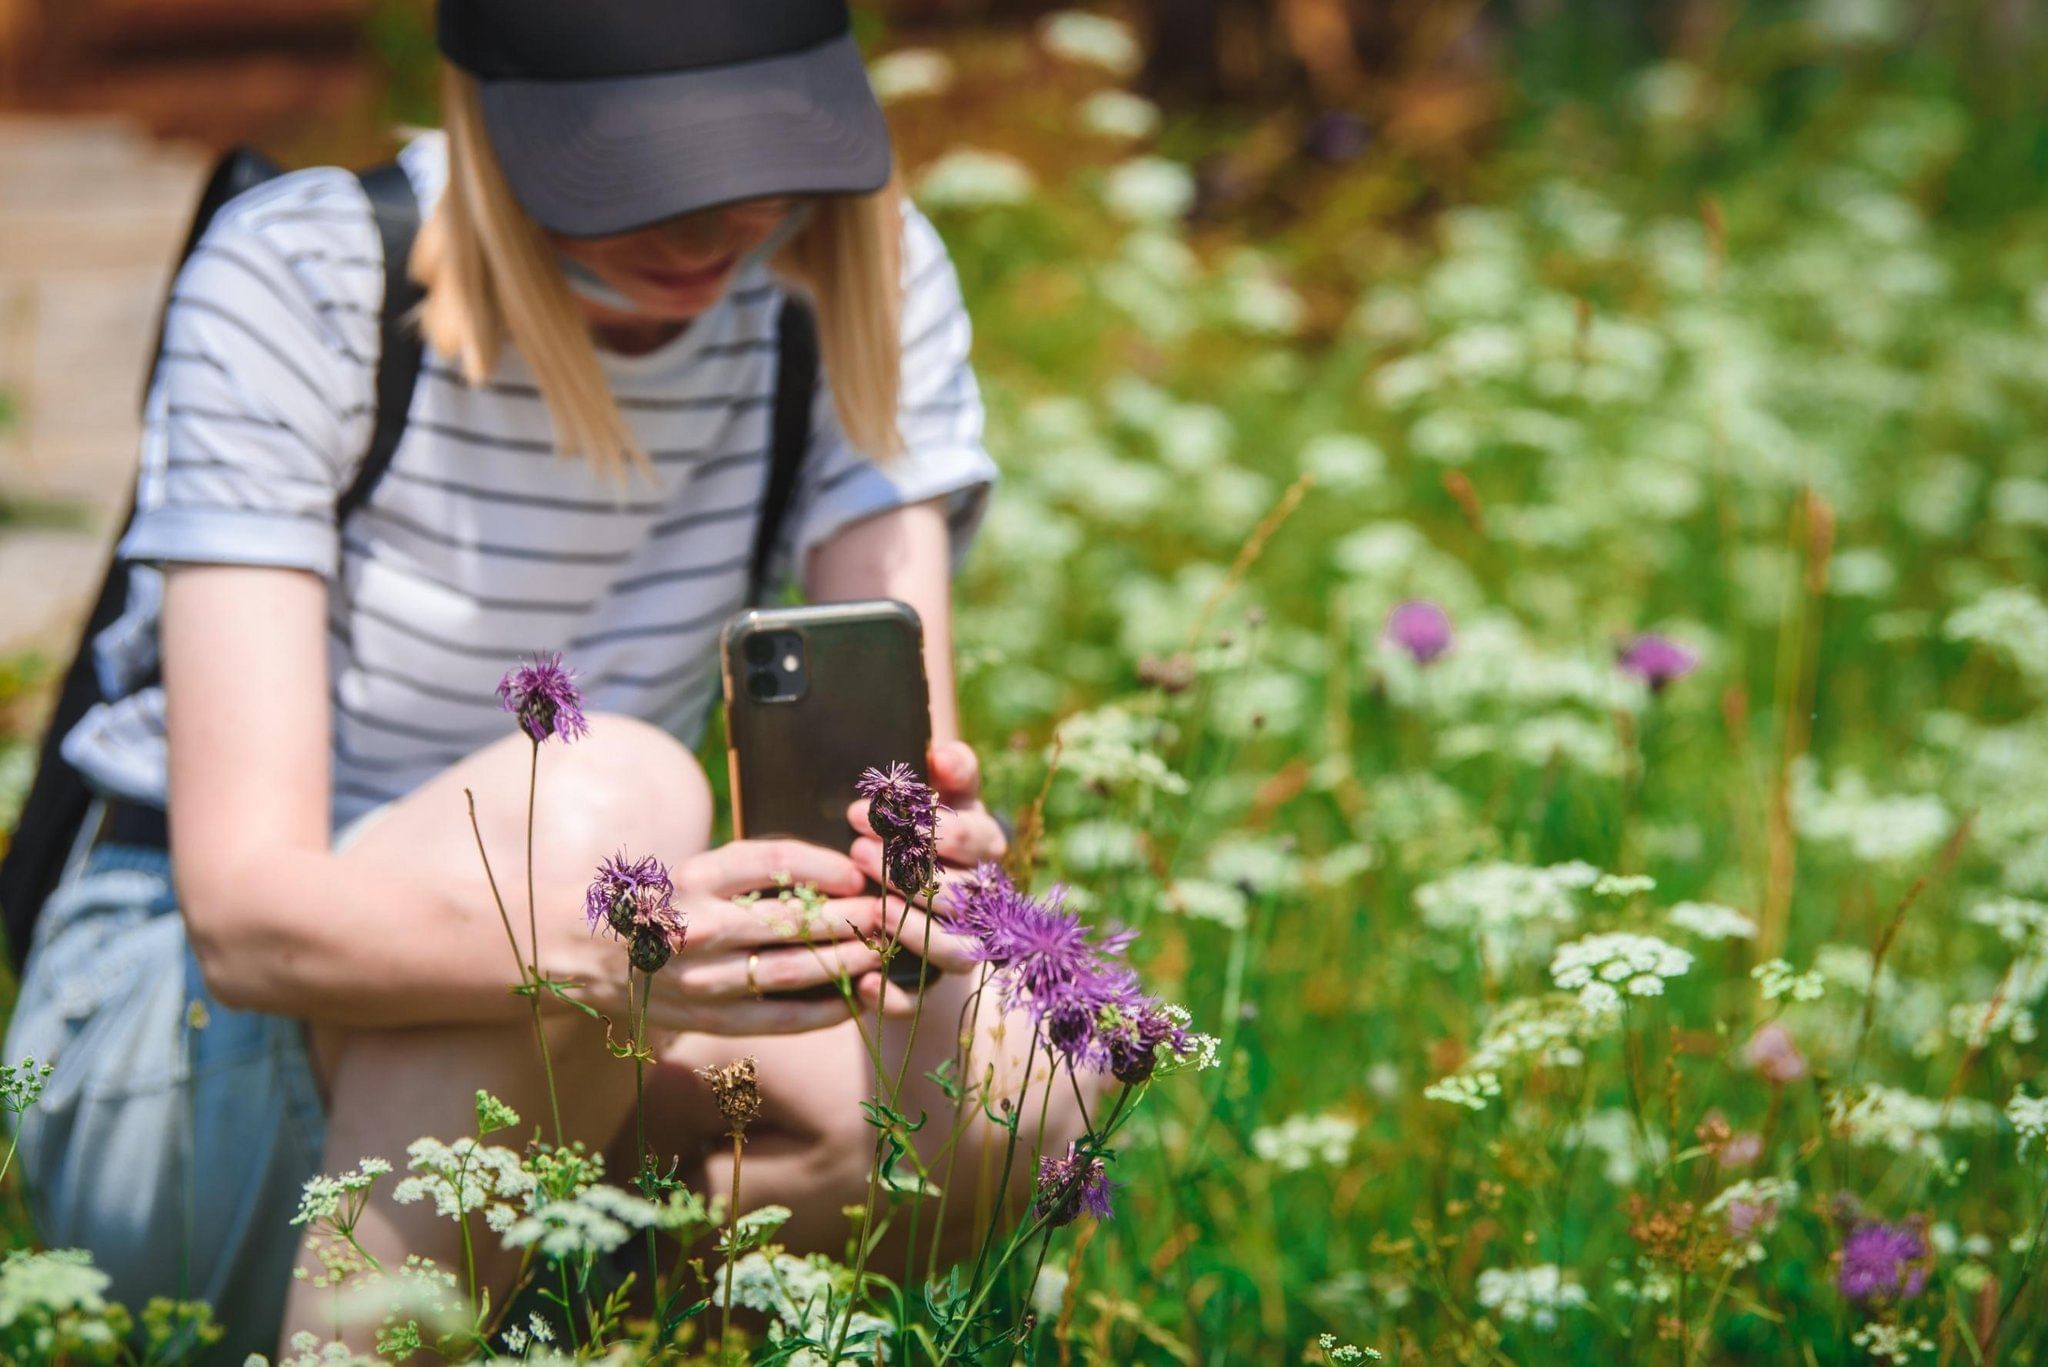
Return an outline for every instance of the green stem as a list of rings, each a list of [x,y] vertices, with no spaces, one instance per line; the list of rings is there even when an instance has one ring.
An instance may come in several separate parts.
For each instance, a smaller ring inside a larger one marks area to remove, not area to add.
[[[473,791],[465,789],[470,824],[491,892],[521,977],[521,985],[528,996],[538,1049],[546,1078],[557,1145],[564,1143],[558,1108],[554,1104],[555,1095],[551,1058],[541,1016],[537,973],[532,972],[520,951],[508,912],[489,860],[476,813]]]
[[[729,1327],[733,1296],[734,1270],[738,1255],[735,1245],[741,1186],[743,1136],[737,1129],[730,1133],[733,1141],[733,1157],[727,1243],[728,1249],[725,1272],[725,1293],[721,1313],[719,1334],[714,1361],[722,1365],[725,1360],[723,1349]],[[837,1362],[836,1351],[832,1361]]]
[[[529,919],[530,997],[536,1034],[539,1040],[551,1118],[558,1148],[566,1143],[562,1124],[552,1063],[541,1018],[540,991],[541,976],[538,964],[537,915],[534,863],[534,838],[538,759],[541,742],[532,739],[526,831],[526,873]]]

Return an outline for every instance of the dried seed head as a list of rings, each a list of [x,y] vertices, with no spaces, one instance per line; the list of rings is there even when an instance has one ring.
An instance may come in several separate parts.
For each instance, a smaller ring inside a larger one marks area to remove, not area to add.
[[[752,1056],[746,1056],[725,1064],[696,1070],[699,1077],[711,1088],[715,1102],[734,1137],[743,1135],[748,1125],[760,1115],[762,1108],[756,1070],[756,1059]]]

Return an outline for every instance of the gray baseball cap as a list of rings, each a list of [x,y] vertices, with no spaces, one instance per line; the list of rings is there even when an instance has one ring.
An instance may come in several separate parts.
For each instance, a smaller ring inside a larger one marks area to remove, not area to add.
[[[890,177],[891,157],[887,128],[852,36],[845,0],[440,0],[439,43],[444,56],[477,79],[486,126],[511,190],[540,226],[569,236],[594,237],[629,232],[671,217],[755,197],[878,191]]]

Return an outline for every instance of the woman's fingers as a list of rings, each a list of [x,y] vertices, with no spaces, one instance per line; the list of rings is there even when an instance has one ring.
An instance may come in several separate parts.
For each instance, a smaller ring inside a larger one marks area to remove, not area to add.
[[[798,901],[766,898],[744,905],[717,898],[702,899],[689,906],[690,926],[682,955],[687,959],[708,957],[732,950],[791,944],[826,944],[849,941],[879,933],[883,925],[881,897],[873,895],[829,899],[811,913]]]
[[[677,881],[689,892],[725,897],[772,889],[790,883],[810,883],[828,895],[849,896],[862,890],[862,876],[846,855],[808,842],[786,839],[757,839],[735,841],[700,854],[686,862]]]
[[[843,999],[812,1001],[804,1000],[743,999],[717,1004],[694,1014],[687,1024],[675,1028],[734,1037],[806,1033],[841,1025],[852,1018],[853,1011]],[[860,1006],[863,1012],[872,1012],[873,1006]]]
[[[668,977],[685,998],[698,1003],[734,1001],[794,992],[844,980],[852,981],[879,968],[881,960],[877,951],[855,940],[812,946],[792,946],[728,952],[693,962],[684,962]],[[752,983],[749,987],[749,963],[750,959]]]
[[[936,824],[936,852],[941,862],[967,867],[989,860],[1000,859],[1007,850],[1007,839],[993,815],[977,803],[971,806],[941,809]],[[872,840],[878,838],[868,817],[868,802],[864,798],[848,808],[848,819],[857,836]]]
[[[950,806],[963,807],[974,805],[979,801],[980,779],[978,759],[972,747],[960,740],[932,743],[929,752],[929,765],[933,783],[941,802]]]

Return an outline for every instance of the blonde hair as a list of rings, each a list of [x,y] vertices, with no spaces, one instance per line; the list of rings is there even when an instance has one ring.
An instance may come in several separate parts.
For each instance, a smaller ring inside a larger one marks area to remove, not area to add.
[[[596,349],[545,234],[513,198],[488,138],[474,77],[444,62],[441,84],[449,166],[446,188],[419,231],[409,268],[426,292],[419,319],[423,335],[435,349],[454,360],[469,383],[484,384],[509,341],[529,366],[552,422],[558,452],[582,455],[610,477],[651,469],[600,368]],[[856,448],[885,461],[901,451],[896,412],[900,387],[903,211],[900,187],[895,178],[870,195],[820,197],[807,224],[769,262],[783,285],[807,297],[815,314],[821,357],[841,427]]]

